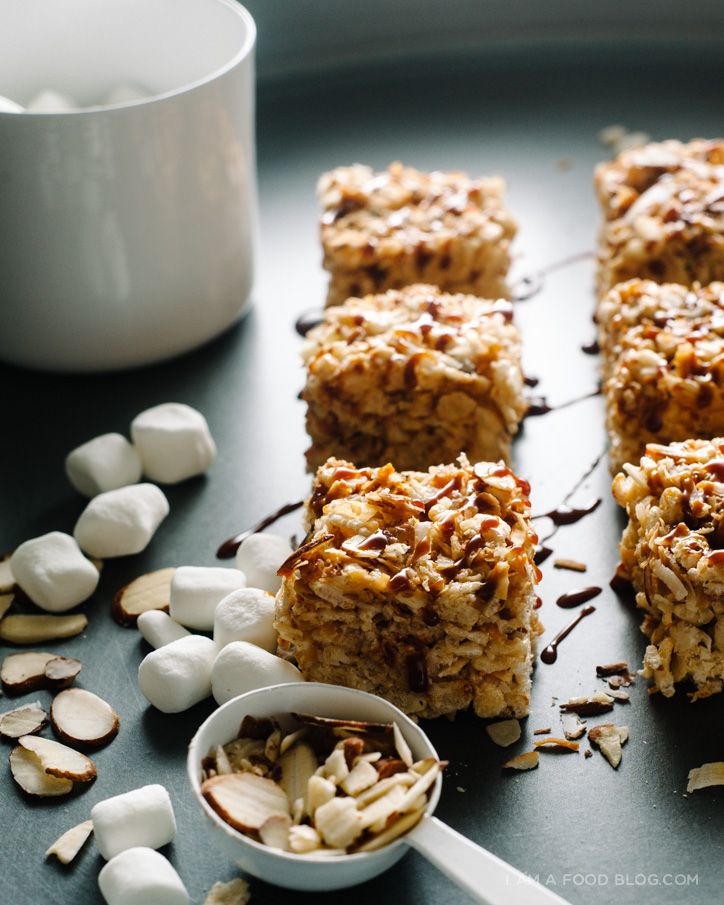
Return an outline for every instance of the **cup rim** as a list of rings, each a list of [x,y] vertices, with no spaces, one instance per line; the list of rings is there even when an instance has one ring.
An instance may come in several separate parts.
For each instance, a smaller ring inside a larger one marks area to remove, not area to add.
[[[298,864],[328,864],[333,865],[358,864],[378,858],[382,853],[388,853],[405,844],[406,838],[414,828],[381,848],[373,851],[341,855],[332,859],[324,856],[315,857],[313,853],[299,854],[276,849],[258,842],[235,829],[221,818],[210,806],[201,794],[199,777],[200,755],[198,748],[201,732],[224,711],[239,706],[239,702],[247,698],[288,686],[283,684],[253,690],[233,698],[217,709],[198,727],[188,746],[187,763],[187,775],[195,798],[205,815],[219,829],[238,844],[245,845],[264,856],[283,862]],[[319,689],[337,688],[376,701],[381,701],[393,711],[404,727],[412,727],[423,735],[432,752],[439,759],[437,751],[425,732],[397,707],[383,698],[358,689],[315,682],[298,683],[308,688]],[[443,775],[439,773],[431,789],[430,797],[422,818],[431,816],[439,802]]]
[[[236,0],[206,0],[206,2],[214,2],[224,6],[236,13],[244,22],[246,32],[242,44],[233,56],[223,64],[205,75],[174,89],[150,95],[146,97],[115,104],[99,104],[70,110],[56,111],[32,111],[25,109],[18,112],[0,111],[0,117],[74,117],[100,113],[111,113],[144,106],[171,99],[197,89],[222,77],[237,66],[250,55],[256,43],[257,31],[255,20],[247,8]]]

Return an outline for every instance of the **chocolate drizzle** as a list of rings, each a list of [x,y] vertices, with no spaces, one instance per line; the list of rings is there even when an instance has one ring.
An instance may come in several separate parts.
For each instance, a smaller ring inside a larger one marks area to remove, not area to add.
[[[566,268],[580,262],[594,257],[594,251],[584,251],[564,258],[519,279],[512,289],[511,298],[516,302],[525,302],[533,298],[542,291],[545,285],[545,278],[553,272]]]
[[[600,353],[600,348],[599,343],[597,339],[593,339],[592,341],[586,344],[581,345],[581,350],[584,354],[591,355],[596,355]]]
[[[596,608],[592,605],[588,605],[576,615],[576,617],[555,636],[548,645],[541,653],[540,658],[543,663],[550,665],[556,662],[557,658],[557,651],[560,644],[584,618],[592,614]]]
[[[538,544],[535,550],[534,561],[536,565],[539,565],[546,561],[552,554],[554,552],[552,548],[548,547],[543,544]]]
[[[298,335],[304,337],[315,327],[322,323],[324,319],[323,309],[315,308],[303,312],[297,319],[295,323],[295,329]]]
[[[565,593],[558,598],[556,602],[559,607],[566,609],[573,608],[594,598],[602,592],[602,588],[597,586],[591,586],[585,588]]]
[[[602,391],[600,386],[595,389],[585,394],[566,401],[557,405],[551,405],[544,396],[532,397],[524,417],[533,417],[543,415],[553,411],[558,411],[572,406],[587,399],[594,398],[601,395]]]
[[[597,498],[586,506],[574,508],[562,503],[558,508],[534,517],[539,518],[545,517],[550,518],[554,525],[558,527],[573,524],[579,521],[584,517],[594,512],[602,502],[602,498]]]
[[[304,500],[301,500],[286,504],[270,515],[264,518],[250,528],[224,541],[219,547],[216,554],[217,558],[222,559],[229,559],[233,557],[241,544],[248,536],[262,531],[274,523],[282,517],[302,507]]]

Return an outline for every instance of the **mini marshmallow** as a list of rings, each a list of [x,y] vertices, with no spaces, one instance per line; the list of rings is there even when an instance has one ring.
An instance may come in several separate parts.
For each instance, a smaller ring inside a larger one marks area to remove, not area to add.
[[[185,628],[170,618],[168,614],[160,610],[150,610],[138,615],[137,626],[145,640],[155,649],[162,647],[181,638],[186,637],[190,634]]]
[[[211,632],[214,626],[214,617],[217,606],[230,592],[246,587],[246,579],[244,573],[235,568],[182,566],[175,570],[170,586],[170,616],[177,622],[189,628]]]
[[[10,570],[17,584],[38,607],[49,612],[63,612],[74,607],[91,596],[98,585],[99,571],[82,553],[77,541],[69,535],[55,531],[24,542],[14,552],[10,560]]]
[[[216,446],[209,430],[206,420],[202,414],[189,406],[179,403],[165,403],[146,410],[138,415],[131,423],[131,435],[140,455],[144,473],[150,480],[166,484],[174,484],[205,472],[216,459]]]
[[[146,548],[157,528],[169,512],[169,504],[163,492],[155,485],[144,483],[125,487],[99,494],[90,501],[75,525],[74,535],[80,546],[89,555],[101,558],[107,558],[135,554]]]
[[[16,113],[23,112],[24,108],[19,104],[4,95],[0,95],[0,113]]]
[[[117,433],[109,433],[97,437],[81,445],[69,453],[65,461],[65,469],[70,482],[77,491],[88,497],[93,497],[101,493],[137,483],[140,479],[142,472],[140,459],[135,449],[126,438]]]
[[[209,638],[199,635],[188,635],[165,645],[147,655],[139,666],[138,681],[141,692],[152,705],[164,713],[175,713],[184,711],[211,695],[211,671],[218,652],[216,644]]]
[[[26,108],[28,111],[38,113],[51,113],[66,112],[78,109],[79,105],[72,97],[63,93],[50,89],[46,89],[41,91],[31,99]]]
[[[268,593],[256,588],[243,588],[228,595],[217,606],[214,617],[213,637],[219,649],[235,641],[246,641],[272,653],[276,651],[277,636],[274,628],[275,598]]]
[[[103,867],[98,876],[99,887],[107,905],[189,905],[189,895],[176,870],[164,856],[150,848],[142,847],[133,847],[116,856]]]
[[[250,586],[257,587],[275,594],[281,586],[281,578],[276,574],[278,569],[293,552],[288,542],[277,535],[266,533],[257,533],[249,536],[241,544],[236,555],[236,566],[247,575],[247,581]]]
[[[213,697],[220,706],[235,697],[249,691],[268,686],[304,681],[302,674],[294,665],[248,642],[239,641],[228,644],[220,651],[214,663],[211,676]]]
[[[151,784],[98,802],[91,810],[95,841],[100,854],[107,860],[128,849],[140,846],[156,849],[172,841],[176,834],[176,823],[172,804],[167,790],[161,784]]]
[[[123,83],[112,88],[104,97],[101,102],[102,105],[113,105],[124,104],[135,101],[144,99],[150,96],[150,92],[136,84],[130,83]]]

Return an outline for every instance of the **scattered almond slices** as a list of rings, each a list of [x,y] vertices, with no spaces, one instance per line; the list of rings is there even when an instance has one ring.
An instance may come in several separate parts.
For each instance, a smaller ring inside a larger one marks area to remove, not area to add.
[[[574,713],[580,716],[589,716],[601,714],[609,711],[613,709],[614,699],[604,692],[597,691],[591,695],[572,698],[567,702],[560,705],[560,710],[565,713]]]
[[[551,726],[545,727],[537,728],[533,730],[533,735],[545,735],[549,734],[552,730]]]
[[[0,620],[4,617],[12,605],[15,598],[15,595],[12,593],[0,593]]]
[[[0,556],[0,594],[8,594],[14,591],[17,586],[10,567],[10,560],[12,553],[11,551]]]
[[[487,725],[485,729],[488,735],[495,744],[501,747],[507,747],[513,744],[521,738],[521,728],[518,719],[509,719]]]
[[[576,752],[580,749],[578,742],[554,737],[539,740],[534,743],[536,749],[566,752]]]
[[[9,759],[12,776],[16,782],[27,795],[35,797],[55,797],[69,794],[73,788],[73,782],[68,779],[55,777],[45,772],[38,757],[31,751],[19,744],[11,751]]]
[[[588,730],[588,739],[601,753],[608,761],[614,769],[620,764],[622,756],[622,745],[629,739],[629,732],[627,727],[619,727],[611,723],[603,723]]]
[[[170,602],[170,591],[171,581],[175,571],[175,567],[168,567],[140,576],[123,587],[115,594],[112,605],[111,613],[116,622],[125,627],[135,626],[139,615],[150,610],[160,610],[168,613]]]
[[[47,723],[49,717],[38,700],[0,714],[0,736],[9,739],[17,739],[22,736],[35,734],[41,731]]]
[[[247,905],[251,897],[248,884],[243,878],[236,878],[225,883],[219,881],[213,884],[204,901],[203,905]]]
[[[54,731],[61,740],[70,744],[94,748],[104,745],[111,741],[118,732],[120,724],[118,714],[108,703],[98,696],[84,689],[72,688],[60,692],[54,699],[51,706],[51,724]]]
[[[21,694],[40,689],[60,690],[67,687],[71,684],[82,668],[81,662],[73,658],[66,658],[53,653],[38,651],[30,651],[6,656],[0,668],[0,681],[7,694]]]
[[[45,676],[53,690],[61,690],[70,686],[82,669],[82,665],[80,661],[74,658],[69,658],[62,656],[56,656],[47,662],[45,669]]]
[[[30,645],[73,637],[83,632],[89,622],[84,614],[62,615],[44,615],[12,614],[4,617],[0,622],[0,640],[17,645]]]
[[[97,772],[94,762],[83,754],[65,745],[53,740],[35,735],[26,735],[19,738],[19,744],[25,749],[34,753],[38,759],[44,771],[52,776],[65,779],[69,779],[75,782],[88,782],[96,778]]]
[[[689,771],[687,789],[687,794],[707,787],[724,785],[724,762],[710,762]]]
[[[583,572],[587,571],[587,567],[584,563],[571,559],[560,558],[554,560],[553,563],[554,568],[579,572]]]
[[[61,835],[46,851],[45,857],[55,856],[63,865],[69,864],[74,860],[93,831],[93,822],[89,819],[71,828]]]
[[[219,816],[233,827],[243,832],[258,832],[271,817],[279,816],[290,817],[290,802],[286,793],[276,782],[249,772],[217,776],[206,780],[201,787],[201,792],[210,806]]]
[[[525,771],[537,768],[539,764],[539,754],[537,750],[533,750],[517,756],[505,762],[501,767],[505,770]]]
[[[578,714],[574,712],[565,712],[561,714],[561,722],[566,740],[574,740],[580,738],[586,733],[587,725],[585,721],[580,720]]]

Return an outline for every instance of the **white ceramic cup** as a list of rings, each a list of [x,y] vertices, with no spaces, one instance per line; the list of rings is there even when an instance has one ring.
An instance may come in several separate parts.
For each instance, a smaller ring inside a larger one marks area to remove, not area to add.
[[[234,0],[4,0],[0,6],[0,93],[25,106],[40,90],[52,89],[76,98],[82,109],[60,113],[0,112],[0,360],[52,370],[109,370],[159,361],[195,347],[227,329],[245,310],[252,284],[257,202],[254,144],[254,68],[255,24],[247,11]],[[117,86],[132,83],[151,91],[148,98],[114,106],[92,106]]]

